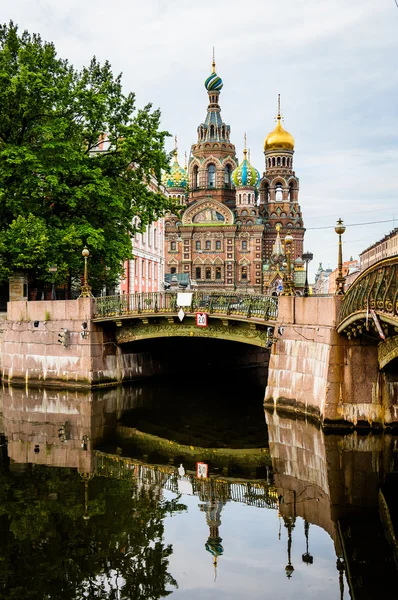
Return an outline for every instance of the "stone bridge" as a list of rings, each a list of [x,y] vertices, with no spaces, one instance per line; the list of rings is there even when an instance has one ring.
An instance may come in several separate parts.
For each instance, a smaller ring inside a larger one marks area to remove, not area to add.
[[[2,375],[4,382],[25,385],[73,387],[90,387],[115,384],[153,375],[187,373],[199,379],[202,365],[219,369],[262,364],[268,380],[265,396],[265,404],[314,415],[324,424],[382,426],[398,424],[397,321],[397,259],[380,262],[362,274],[344,297],[295,297],[213,293],[150,293],[60,301],[9,302],[3,338]],[[202,328],[195,320],[198,313],[206,314],[207,326]],[[240,342],[231,350],[228,342]]]
[[[398,357],[398,255],[378,262],[371,266],[360,275],[346,293],[342,303],[337,326],[337,331],[344,334],[350,339],[360,338],[371,340],[378,344],[378,355],[379,365],[381,369]]]
[[[164,293],[139,293],[127,295],[96,298],[94,301],[93,322],[99,324],[115,323],[117,327],[115,337],[118,345],[139,340],[170,337],[197,337],[214,338],[245,343],[265,348],[270,337],[269,326],[274,326],[278,308],[278,298],[270,296],[202,292],[184,293],[162,292]],[[206,313],[207,325],[202,327],[196,325],[196,313]]]

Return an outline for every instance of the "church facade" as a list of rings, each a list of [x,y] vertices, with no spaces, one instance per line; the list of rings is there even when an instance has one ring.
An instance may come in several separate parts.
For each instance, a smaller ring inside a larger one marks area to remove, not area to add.
[[[279,107],[276,128],[266,137],[264,145],[265,165],[263,176],[251,165],[245,143],[242,161],[238,160],[235,147],[231,140],[231,128],[222,120],[219,99],[223,83],[217,73],[213,59],[212,72],[205,82],[209,100],[206,117],[197,130],[197,141],[192,145],[188,165],[180,166],[176,147],[170,173],[166,175],[164,182],[169,194],[177,199],[182,208],[180,216],[168,215],[165,220],[165,270],[167,274],[188,279],[200,289],[208,291],[226,291],[258,294],[268,292],[281,280],[286,263],[283,239],[288,232],[294,238],[291,247],[291,263],[300,270],[305,230],[298,200],[299,182],[293,169],[294,139],[282,126]]]

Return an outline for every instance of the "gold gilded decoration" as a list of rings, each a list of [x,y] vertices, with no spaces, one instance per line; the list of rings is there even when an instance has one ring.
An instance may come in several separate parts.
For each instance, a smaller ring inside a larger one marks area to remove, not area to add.
[[[218,325],[209,324],[207,328],[196,328],[194,334],[192,328],[192,324],[178,323],[169,324],[163,323],[159,324],[151,324],[144,326],[140,325],[131,327],[127,326],[122,328],[116,332],[116,340],[117,344],[121,344],[143,339],[167,337],[191,337],[212,338],[221,339],[240,342],[262,347],[266,347],[267,335],[266,330],[259,330],[245,327]]]
[[[385,342],[379,344],[378,349],[378,354],[379,366],[381,370],[383,368],[388,364],[394,359],[398,358],[398,336],[388,338]]]
[[[280,93],[278,96],[278,114],[276,118],[277,122],[275,129],[266,137],[264,144],[264,150],[267,151],[271,150],[278,149],[294,150],[295,141],[292,135],[283,128],[281,123],[282,117],[280,111]]]

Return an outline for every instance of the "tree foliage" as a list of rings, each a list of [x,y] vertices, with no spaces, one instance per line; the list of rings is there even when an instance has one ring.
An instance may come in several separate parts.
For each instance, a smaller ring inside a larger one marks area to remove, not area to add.
[[[160,181],[162,169],[168,169],[168,157],[164,149],[165,138],[168,134],[160,129],[160,113],[149,104],[140,110],[136,110],[134,93],[123,93],[121,74],[115,77],[108,62],[102,65],[94,57],[88,67],[77,70],[65,60],[58,57],[54,45],[43,41],[39,35],[19,32],[17,27],[12,23],[0,27],[0,280],[5,280],[13,270],[24,268],[43,282],[49,279],[48,266],[56,263],[58,283],[78,277],[82,274],[81,250],[86,243],[90,250],[90,283],[98,289],[117,281],[124,260],[131,258],[131,235],[137,231],[132,225],[133,217],[139,216],[139,231],[169,210],[176,210],[175,205],[154,187],[150,190],[147,183]]]

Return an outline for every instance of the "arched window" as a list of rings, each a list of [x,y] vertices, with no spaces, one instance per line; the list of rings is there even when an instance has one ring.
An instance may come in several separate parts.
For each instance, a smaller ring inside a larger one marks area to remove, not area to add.
[[[216,267],[216,271],[215,276],[216,280],[221,280],[221,267]]]
[[[241,204],[242,200],[242,196],[243,195],[239,194],[239,204]]]
[[[272,160],[272,166],[275,167],[275,157],[273,157]]]
[[[282,159],[282,165],[283,167],[286,166],[286,159],[284,156]]]
[[[283,187],[281,183],[279,181],[275,186],[275,201],[280,202],[283,200]]]
[[[200,250],[201,248],[201,243],[200,241],[196,241],[196,250]]]
[[[201,278],[201,267],[196,267],[195,270],[195,278],[198,280],[202,279]]]
[[[216,240],[215,246],[216,248],[216,250],[221,250],[221,242],[220,240]]]
[[[252,194],[248,193],[248,204],[250,204],[251,200],[251,195]]]
[[[281,158],[279,157],[277,157],[277,166],[281,166]]]
[[[215,187],[215,165],[213,164],[209,164],[208,169],[208,187]]]
[[[242,242],[242,250],[245,250],[243,251],[247,250],[247,242],[248,241],[244,240]]]
[[[210,240],[208,240],[205,242],[205,246],[206,250],[210,250],[211,248],[211,244]]]
[[[205,277],[207,280],[211,279],[211,269],[210,267],[206,267],[205,272]]]
[[[228,163],[228,165],[226,165],[224,173],[224,187],[226,188],[230,188],[231,186],[231,167]]]
[[[198,183],[198,171],[199,169],[197,165],[196,164],[193,168],[192,175],[193,185],[193,189],[197,190],[199,186]]]
[[[247,197],[245,192],[243,195],[243,199],[244,205],[246,203],[246,199]]]
[[[214,136],[215,131],[214,126],[215,125],[211,125],[210,128],[210,137],[213,138]]]
[[[241,269],[241,279],[243,280],[247,280],[248,278],[248,271],[246,266],[243,266]]]
[[[292,183],[290,183],[289,187],[289,191],[288,193],[289,197],[289,201],[294,201],[295,197],[294,192],[294,184]]]
[[[175,251],[176,249],[176,242],[174,241],[173,240],[170,244],[170,249],[171,251]]]

